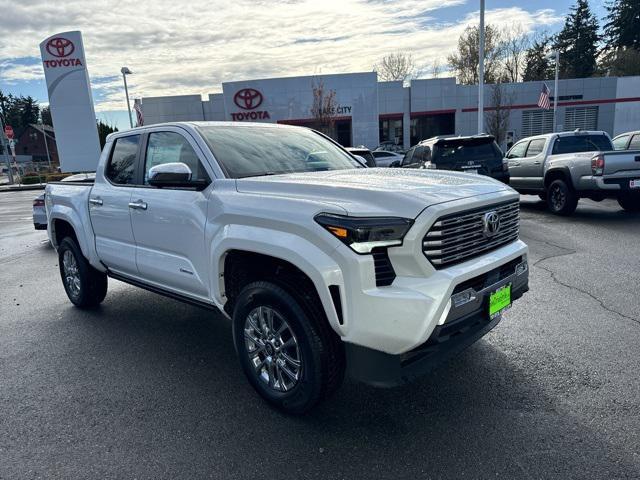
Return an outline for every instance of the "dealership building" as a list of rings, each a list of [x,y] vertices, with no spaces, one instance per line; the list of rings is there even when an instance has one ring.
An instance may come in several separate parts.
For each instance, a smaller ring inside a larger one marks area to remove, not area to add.
[[[314,88],[321,84],[325,91],[335,92],[331,116],[334,122],[333,135],[344,146],[366,146],[373,149],[384,141],[393,141],[407,148],[421,140],[437,135],[469,135],[477,133],[477,104],[478,86],[457,85],[454,78],[417,79],[404,86],[402,82],[379,82],[375,72],[280,78],[227,82],[222,84],[222,93],[209,94],[205,101],[200,95],[188,95],[142,98],[145,125],[171,121],[251,121],[313,126],[317,123],[312,114],[314,102]],[[640,129],[640,77],[600,77],[594,78],[560,80],[557,116],[557,131],[567,131],[577,129],[603,130],[612,135],[627,131]],[[507,137],[515,140],[528,136],[551,132],[553,127],[553,110],[541,110],[537,105],[543,81],[502,84],[502,92],[509,109]],[[495,112],[493,86],[487,85],[485,89],[485,116]],[[545,82],[551,87],[554,81]]]

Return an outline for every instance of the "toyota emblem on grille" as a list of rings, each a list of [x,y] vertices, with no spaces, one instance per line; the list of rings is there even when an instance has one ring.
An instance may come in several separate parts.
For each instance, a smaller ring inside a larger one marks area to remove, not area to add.
[[[492,211],[485,213],[483,221],[484,225],[483,234],[484,232],[485,237],[492,237],[496,235],[500,229],[500,215],[495,211]]]

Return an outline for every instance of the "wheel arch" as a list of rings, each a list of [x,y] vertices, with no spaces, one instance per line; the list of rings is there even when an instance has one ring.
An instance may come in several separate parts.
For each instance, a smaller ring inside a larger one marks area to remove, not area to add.
[[[234,299],[242,285],[249,281],[263,280],[279,282],[273,276],[283,274],[285,279],[297,278],[308,283],[319,300],[329,324],[338,335],[343,336],[346,323],[340,314],[344,309],[344,298],[334,298],[328,287],[336,284],[344,296],[344,281],[341,270],[334,260],[318,247],[301,237],[285,232],[277,232],[257,227],[231,226],[224,230],[223,238],[217,238],[212,247],[212,298],[219,308],[231,316]]]
[[[554,180],[560,179],[564,181],[570,188],[574,189],[574,187],[570,171],[568,167],[557,167],[549,169],[545,174],[544,181],[544,185],[545,191]]]

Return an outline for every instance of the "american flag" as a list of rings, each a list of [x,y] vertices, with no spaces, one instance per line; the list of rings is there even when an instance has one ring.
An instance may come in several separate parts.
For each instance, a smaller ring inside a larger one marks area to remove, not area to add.
[[[136,114],[137,126],[143,126],[144,122],[143,112],[142,111],[141,100],[139,99],[135,99],[134,102],[134,107],[133,107]]]
[[[537,105],[541,108],[548,110],[550,109],[550,91],[546,84],[544,82],[542,88],[539,98],[538,103]]]

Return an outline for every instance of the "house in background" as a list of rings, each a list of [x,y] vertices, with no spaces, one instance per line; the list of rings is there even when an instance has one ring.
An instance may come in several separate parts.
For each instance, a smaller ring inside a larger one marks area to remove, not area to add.
[[[48,149],[51,165],[55,166],[59,165],[59,160],[54,129],[50,125],[36,124],[30,124],[15,136],[17,141],[15,148],[16,156],[21,158],[30,157],[32,162],[36,162],[43,167],[48,166],[47,147]]]

